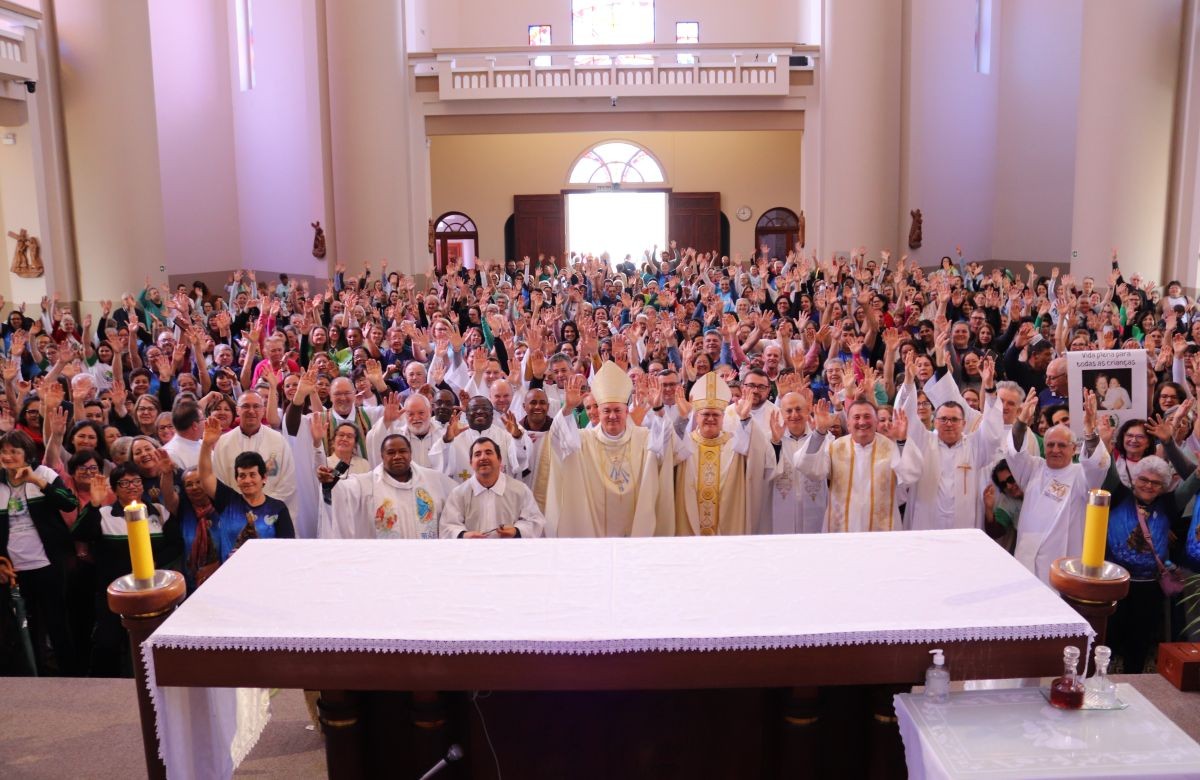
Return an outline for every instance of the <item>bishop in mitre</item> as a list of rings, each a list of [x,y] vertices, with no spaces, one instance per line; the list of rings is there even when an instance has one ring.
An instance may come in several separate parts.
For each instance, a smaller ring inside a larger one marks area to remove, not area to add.
[[[675,502],[676,514],[675,534],[682,536],[744,535],[753,533],[757,517],[754,512],[762,511],[761,502],[755,499],[766,493],[767,487],[761,463],[774,460],[770,445],[760,426],[752,420],[753,400],[748,393],[733,407],[736,414],[731,417],[725,414],[732,398],[731,388],[714,372],[710,372],[694,384],[690,396],[693,412],[690,433],[688,417],[681,417],[675,422],[676,442]]]
[[[647,415],[650,406],[657,406],[662,402],[639,400],[637,412],[649,425],[636,424],[628,406],[634,389],[631,379],[611,360],[593,375],[589,388],[599,407],[600,425],[579,430],[573,415],[582,400],[584,376],[572,375],[567,383],[563,408],[554,418],[549,435],[550,457],[545,536],[586,537],[670,536],[674,532],[672,431],[658,415]]]

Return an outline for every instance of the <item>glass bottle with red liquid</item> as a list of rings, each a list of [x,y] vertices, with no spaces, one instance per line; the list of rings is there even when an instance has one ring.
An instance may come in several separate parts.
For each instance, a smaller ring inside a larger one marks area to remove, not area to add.
[[[1050,705],[1063,709],[1080,709],[1083,705],[1085,688],[1078,674],[1078,663],[1080,656],[1079,648],[1072,646],[1068,646],[1064,649],[1063,660],[1064,666],[1063,675],[1052,681],[1050,691]]]

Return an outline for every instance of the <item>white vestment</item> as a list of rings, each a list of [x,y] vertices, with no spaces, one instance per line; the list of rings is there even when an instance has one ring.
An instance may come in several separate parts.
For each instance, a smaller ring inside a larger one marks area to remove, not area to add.
[[[795,468],[803,475],[815,479],[830,480],[829,501],[823,530],[827,532],[889,530],[901,530],[896,488],[902,484],[914,484],[920,475],[921,461],[919,453],[913,448],[900,448],[892,441],[878,434],[869,444],[857,444],[849,434],[828,442],[828,437],[813,430],[794,455]]]
[[[401,482],[390,476],[379,466],[367,473],[339,480],[331,490],[331,504],[321,503],[318,538],[352,539],[439,539],[439,522],[446,500],[454,486],[448,478],[438,472],[414,465],[408,482]]]
[[[409,441],[413,463],[428,468],[435,468],[429,456],[433,444],[444,435],[444,427],[434,419],[430,420],[428,429],[423,437],[412,431],[407,422],[399,420],[394,422],[389,426],[384,425],[382,418],[373,425],[367,436],[367,456],[372,468],[380,464],[382,444],[387,437],[394,434],[404,435]]]
[[[1060,469],[1051,469],[1035,451],[1016,450],[1011,433],[1007,440],[1007,462],[1024,495],[1014,556],[1044,582],[1048,583],[1050,565],[1059,557],[1080,555],[1082,551],[1083,532],[1088,490],[1101,487],[1111,461],[1106,448],[1099,442],[1090,456],[1082,456],[1079,463],[1071,463]]]
[[[543,535],[544,517],[537,505],[530,489],[521,482],[502,473],[491,488],[484,487],[475,476],[454,488],[446,502],[441,521],[441,538],[456,538],[468,531],[486,533],[503,525],[516,527],[522,538],[536,538]]]
[[[764,478],[763,464],[770,449],[769,441],[752,419],[743,421],[726,417],[722,436],[708,443],[695,431],[678,435],[675,441],[676,535],[743,535],[755,533],[761,519],[759,513],[764,509],[763,498],[768,496],[769,486]],[[687,426],[681,421],[675,425],[677,434]],[[771,468],[769,473],[774,471],[773,454],[771,450]],[[709,493],[709,501],[701,500]]]
[[[1000,405],[992,395],[986,405],[980,428],[972,433],[965,433],[954,446],[947,446],[935,432],[927,431],[922,425],[909,426],[906,448],[917,448],[923,461],[920,479],[909,494],[905,512],[905,525],[908,530],[940,530],[954,528],[983,528],[982,490],[990,483],[990,474],[986,470],[1001,442],[1003,415]],[[910,390],[905,396],[903,410],[910,420],[917,418],[916,394]]]
[[[546,535],[564,537],[670,536],[674,534],[673,458],[669,429],[657,416],[651,415],[649,428],[630,423],[619,437],[609,437],[600,427],[578,428],[573,416],[560,414],[554,416],[550,434],[550,451],[542,453],[551,457],[546,512]]]
[[[479,438],[486,437],[496,442],[500,450],[504,471],[518,479],[527,467],[528,462],[526,436],[515,440],[501,424],[493,422],[491,426],[483,431],[479,431],[469,428],[463,431],[449,444],[445,443],[443,435],[436,438],[430,447],[429,454],[432,468],[436,468],[459,484],[470,478],[472,473],[469,454],[471,445]]]
[[[823,530],[828,502],[828,485],[826,480],[805,476],[795,468],[795,454],[807,438],[807,432],[797,437],[785,431],[774,471],[771,477],[771,534],[819,533]]]

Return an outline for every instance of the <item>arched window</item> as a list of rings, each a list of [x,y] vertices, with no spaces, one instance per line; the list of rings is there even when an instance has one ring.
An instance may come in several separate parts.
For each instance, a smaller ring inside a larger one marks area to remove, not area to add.
[[[755,227],[755,254],[759,253],[764,243],[768,248],[768,257],[783,260],[800,240],[800,222],[796,213],[789,209],[775,206],[762,214]]]
[[[570,172],[569,183],[587,185],[662,184],[665,180],[661,165],[646,149],[626,141],[610,141],[596,145],[576,160]]]
[[[461,260],[466,267],[473,267],[475,258],[479,256],[478,233],[475,223],[469,216],[458,212],[448,212],[437,219],[435,226],[435,258],[437,270],[442,271],[448,262]]]

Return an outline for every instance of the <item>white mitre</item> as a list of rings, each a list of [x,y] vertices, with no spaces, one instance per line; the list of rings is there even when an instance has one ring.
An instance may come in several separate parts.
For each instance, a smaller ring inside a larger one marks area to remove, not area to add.
[[[732,393],[727,383],[714,372],[710,372],[698,380],[693,386],[689,395],[689,399],[693,408],[697,410],[712,409],[719,411],[724,411],[732,400]]]
[[[627,404],[633,391],[633,384],[630,378],[613,361],[607,361],[593,377],[589,384],[591,393],[597,404],[614,403]]]

